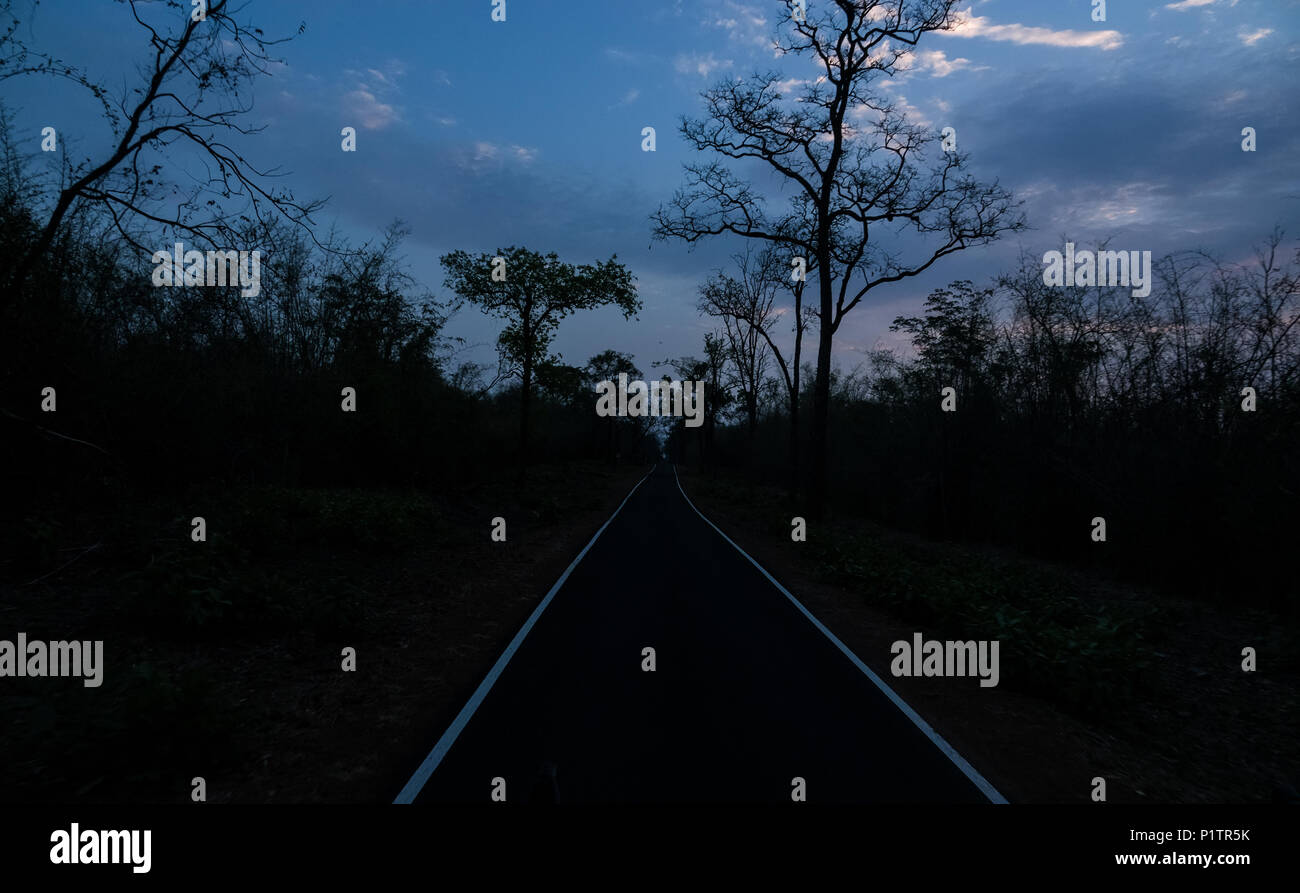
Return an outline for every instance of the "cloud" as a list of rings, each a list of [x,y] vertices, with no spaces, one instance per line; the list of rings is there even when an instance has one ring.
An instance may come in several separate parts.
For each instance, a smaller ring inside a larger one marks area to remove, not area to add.
[[[697,74],[701,77],[707,78],[716,70],[730,68],[733,64],[732,60],[719,60],[711,52],[705,56],[697,53],[679,54],[674,58],[674,66],[676,71],[681,74]]]
[[[1142,182],[1134,182],[1111,187],[1099,195],[1092,189],[1074,195],[1070,208],[1073,213],[1072,219],[1087,228],[1101,232],[1110,232],[1124,225],[1155,225],[1162,219],[1161,212],[1166,211],[1169,198],[1166,192],[1160,185]]]
[[[1254,31],[1248,31],[1242,28],[1238,33],[1238,37],[1244,45],[1250,46],[1267,36],[1273,33],[1273,29],[1269,28],[1262,28]]]
[[[393,106],[382,102],[372,93],[365,89],[357,89],[345,94],[342,98],[344,111],[358,121],[362,128],[369,130],[382,129],[400,119]]]
[[[1018,24],[997,24],[987,17],[975,16],[968,7],[964,13],[959,14],[956,25],[950,30],[936,32],[937,34],[968,38],[981,37],[997,41],[1005,41],[1023,45],[1042,45],[1073,48],[1096,48],[1104,50],[1114,50],[1123,44],[1123,37],[1118,31],[1110,30],[1087,31],[1061,30]]]
[[[759,6],[740,2],[736,0],[723,0],[716,12],[710,12],[711,19],[706,21],[711,26],[726,31],[728,41],[735,44],[771,50],[774,45],[769,22]]]
[[[618,47],[609,46],[602,49],[602,55],[611,61],[631,65],[641,65],[658,61],[658,57],[649,53],[625,50]]]
[[[990,70],[988,66],[974,66],[969,59],[963,58],[948,59],[943,51],[935,50],[921,50],[914,54],[910,69],[919,72],[929,72],[933,78],[943,78],[954,72],[965,70],[976,71]]]
[[[1164,8],[1178,11],[1186,11],[1194,8],[1212,5],[1217,0],[1180,0],[1180,2],[1166,4]]]
[[[342,96],[342,107],[344,112],[354,117],[363,129],[376,130],[385,128],[402,119],[392,99],[400,93],[397,81],[405,74],[406,66],[401,60],[392,59],[385,63],[381,69],[370,67],[360,71],[348,69],[342,73],[356,85]]]
[[[860,133],[869,130],[871,124],[879,119],[879,112],[863,103],[851,107],[848,111],[847,122],[845,129],[846,138],[856,138]],[[896,93],[888,98],[896,112],[906,118],[907,123],[927,127],[933,126],[934,122],[927,114],[908,100],[906,96]],[[822,134],[823,139],[830,140],[831,134]]]
[[[905,96],[900,94],[893,98],[893,104],[896,110],[903,115],[910,124],[915,124],[925,127],[931,127],[935,122],[920,109],[909,102]]]
[[[611,109],[629,105],[636,101],[640,95],[640,91],[634,87],[625,92],[621,99],[607,107]]]
[[[500,167],[511,160],[525,166],[530,164],[537,158],[538,148],[515,144],[504,146],[487,141],[477,141],[463,154],[458,163],[462,169],[477,171],[487,167]]]

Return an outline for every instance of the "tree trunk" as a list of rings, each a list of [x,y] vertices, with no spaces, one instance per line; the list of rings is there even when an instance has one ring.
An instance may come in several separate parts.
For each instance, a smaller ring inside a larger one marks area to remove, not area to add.
[[[792,503],[797,499],[800,482],[799,414],[801,393],[800,368],[802,345],[804,330],[801,313],[801,304],[802,290],[796,296],[795,306],[796,320],[796,336],[791,373],[790,410],[789,495]]]
[[[799,451],[799,401],[797,391],[790,400],[789,455],[789,478],[788,487],[790,500],[792,504],[798,495],[799,477],[798,471],[800,458]]]
[[[520,403],[519,457],[518,462],[519,475],[521,483],[525,478],[529,459],[529,423],[531,399],[532,377],[532,360],[531,355],[526,355],[523,362]]]
[[[833,338],[831,261],[829,246],[830,233],[826,213],[821,213],[818,237],[818,261],[820,300],[819,340],[813,402],[810,444],[812,454],[809,485],[809,514],[817,520],[825,516],[828,464],[829,379]]]

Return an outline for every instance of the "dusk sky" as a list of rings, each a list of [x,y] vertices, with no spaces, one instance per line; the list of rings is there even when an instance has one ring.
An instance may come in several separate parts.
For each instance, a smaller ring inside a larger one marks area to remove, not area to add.
[[[713,327],[695,309],[698,285],[743,244],[721,238],[695,248],[652,241],[649,217],[683,182],[682,163],[694,157],[677,132],[681,116],[701,114],[700,91],[721,79],[776,68],[794,82],[815,74],[809,59],[773,57],[772,44],[784,7],[761,0],[664,0],[660,2],[507,0],[507,21],[491,21],[491,0],[252,2],[245,17],[273,36],[307,30],[278,50],[284,67],[257,84],[253,119],[269,126],[248,147],[252,162],[292,172],[284,181],[301,197],[331,197],[319,219],[360,242],[399,217],[412,229],[404,250],[411,272],[436,295],[447,297],[438,256],[456,248],[479,253],[518,244],[580,264],[616,255],[635,273],[644,308],[637,323],[610,309],[572,317],[563,324],[554,348],[575,366],[606,347],[631,352],[647,374],[656,359],[701,353],[702,335]],[[1030,231],[946,259],[922,277],[876,290],[847,318],[837,338],[837,363],[852,368],[872,347],[895,342],[887,327],[896,315],[916,313],[927,292],[956,278],[984,280],[1013,265],[1021,250],[1037,257],[1070,239],[1130,250],[1206,249],[1230,261],[1245,260],[1276,223],[1300,235],[1300,127],[1295,99],[1300,78],[1300,0],[1187,0],[1171,3],[1109,2],[1106,22],[1092,22],[1090,0],[985,0],[964,6],[966,21],[955,32],[925,36],[905,72],[883,85],[917,124],[954,128],[978,178],[998,181],[1022,200]],[[42,4],[22,23],[27,44],[75,62],[117,93],[139,82],[133,67],[148,62],[148,45],[123,4],[61,0]],[[15,114],[19,137],[35,156],[41,126],[57,126],[74,156],[103,157],[110,131],[84,96],[44,78],[6,82],[3,100]],[[495,323],[467,307],[449,328],[478,346],[458,357],[495,365]],[[340,128],[357,127],[358,152],[340,152]],[[656,127],[657,152],[643,152],[641,130]],[[1257,131],[1258,151],[1242,152],[1241,130]]]

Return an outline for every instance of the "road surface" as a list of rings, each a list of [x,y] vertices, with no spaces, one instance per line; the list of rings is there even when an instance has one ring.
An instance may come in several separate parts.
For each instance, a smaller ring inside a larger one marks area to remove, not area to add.
[[[614,803],[791,803],[796,777],[803,779],[808,803],[1003,802],[996,790],[901,703],[748,557],[699,513],[683,493],[672,465],[661,462],[635,489],[535,612],[397,798],[397,802],[488,804],[503,778],[505,802]],[[655,671],[643,671],[643,648],[655,649]]]

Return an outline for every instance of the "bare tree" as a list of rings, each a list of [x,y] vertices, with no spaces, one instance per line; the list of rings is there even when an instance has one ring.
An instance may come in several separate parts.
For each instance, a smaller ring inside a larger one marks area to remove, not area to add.
[[[745,416],[748,437],[752,440],[757,426],[759,388],[765,376],[769,358],[768,336],[766,332],[776,320],[774,304],[776,285],[749,267],[755,266],[745,254],[735,258],[740,267],[740,278],[720,271],[700,288],[699,309],[722,322],[733,382],[741,400]]]
[[[925,149],[939,137],[908,123],[873,83],[898,72],[899,64],[925,34],[954,26],[956,0],[840,0],[804,17],[801,3],[785,0],[786,16],[794,35],[777,43],[778,53],[812,59],[820,69],[797,96],[786,93],[782,72],[757,73],[745,79],[724,81],[703,93],[708,118],[684,120],[680,131],[691,146],[715,158],[687,165],[687,184],[653,216],[655,237],[690,242],[727,232],[780,246],[789,256],[816,258],[820,322],[811,436],[810,514],[821,515],[825,505],[831,358],[834,335],[844,317],[874,288],[918,275],[945,256],[1025,227],[1011,196],[996,184],[981,184],[964,172],[965,156],[954,150],[925,170]],[[726,164],[727,160],[760,162],[794,188],[796,213],[772,217],[750,184]],[[887,239],[909,229],[931,243],[920,255],[905,260]],[[789,226],[801,206],[811,229]]]
[[[739,278],[720,276],[702,289],[700,309],[707,315],[723,319],[729,333],[734,327],[761,338],[780,372],[786,399],[789,427],[789,483],[792,495],[797,486],[800,461],[799,438],[800,381],[803,338],[806,330],[816,317],[815,311],[805,306],[802,300],[807,281],[807,258],[802,270],[791,267],[790,260],[776,244],[769,244],[756,252],[748,249],[734,257],[739,273]],[[788,359],[774,335],[777,324],[788,315],[793,319],[794,340]],[[793,306],[778,306],[777,297],[782,290],[789,291]],[[765,364],[756,377],[761,379]]]
[[[137,250],[151,251],[140,243],[139,228],[172,230],[208,247],[221,248],[236,235],[234,226],[275,213],[307,228],[323,201],[300,202],[290,190],[275,188],[266,181],[284,172],[257,168],[236,144],[263,129],[240,123],[252,108],[251,83],[260,75],[268,75],[278,61],[270,55],[273,47],[291,38],[271,39],[239,18],[245,9],[229,0],[209,0],[201,19],[190,3],[126,0],[127,9],[147,39],[151,57],[140,69],[142,83],[113,104],[108,91],[75,66],[23,46],[17,38],[17,18],[7,4],[0,17],[9,20],[0,35],[0,46],[7,61],[0,62],[0,81],[22,75],[45,75],[70,80],[85,88],[100,104],[116,138],[112,150],[102,159],[69,164],[49,215],[34,243],[13,268],[8,296],[18,289],[44,257],[65,218],[78,202],[91,205],[104,213],[121,236]],[[183,185],[166,177],[168,165],[189,160],[183,175],[193,181]]]
[[[1292,265],[1286,265],[1278,255],[1285,238],[1285,231],[1276,226],[1262,246],[1255,248],[1255,265],[1237,271],[1238,287],[1255,305],[1246,309],[1249,320],[1247,359],[1241,372],[1243,382],[1264,382],[1271,396],[1276,396],[1283,382],[1291,379],[1296,371],[1297,349],[1300,345],[1300,274]],[[1300,262],[1300,251],[1296,251],[1296,260]]]

